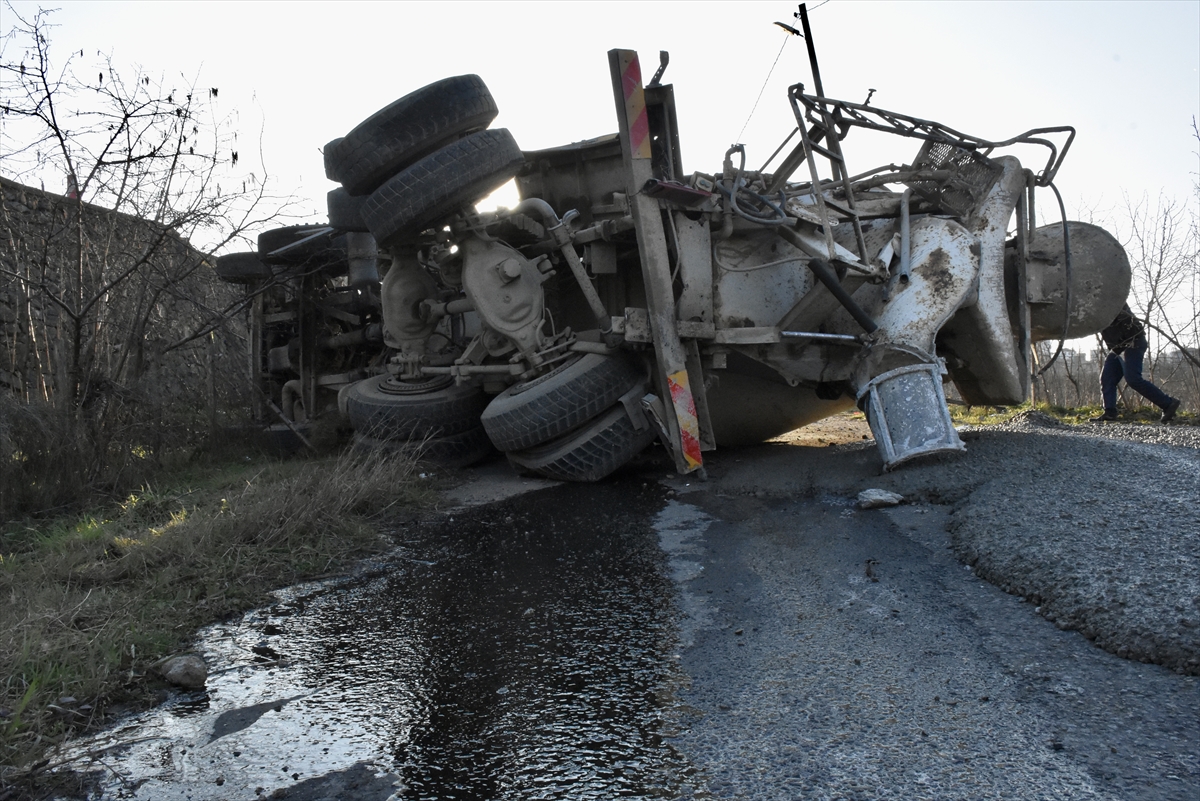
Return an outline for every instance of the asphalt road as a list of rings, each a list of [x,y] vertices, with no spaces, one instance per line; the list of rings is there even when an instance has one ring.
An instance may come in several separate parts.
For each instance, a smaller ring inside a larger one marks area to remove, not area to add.
[[[838,496],[773,501],[685,495],[661,515],[668,535],[678,575],[695,575],[683,583],[682,606],[690,612],[681,664],[689,685],[680,692],[678,749],[707,776],[703,788],[717,798],[1075,799],[1195,799],[1200,791],[1200,689],[1195,678],[1113,656],[1075,632],[1062,631],[1034,611],[1034,607],[983,581],[954,557],[945,530],[947,510],[927,505],[905,506],[892,511],[859,511]]]

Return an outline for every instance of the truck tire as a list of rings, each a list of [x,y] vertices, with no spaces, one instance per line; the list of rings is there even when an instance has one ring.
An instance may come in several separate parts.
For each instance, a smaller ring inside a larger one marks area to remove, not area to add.
[[[477,132],[446,146],[396,174],[370,195],[363,208],[364,220],[380,246],[389,246],[408,236],[414,236],[450,214],[479,200],[516,175],[524,162],[523,155],[508,129],[491,129]]]
[[[224,255],[217,258],[214,264],[214,270],[220,279],[229,283],[244,284],[249,284],[268,279],[272,276],[270,267],[262,262],[256,253],[247,252]]]
[[[282,266],[291,266],[308,263],[317,259],[332,261],[345,258],[345,248],[340,248],[327,237],[320,237],[278,256],[272,256],[268,254],[330,226],[309,224],[282,227],[265,231],[258,236],[258,250],[259,258],[266,263]]]
[[[386,374],[360,381],[346,388],[339,399],[344,405],[344,410],[357,433],[375,439],[400,441],[419,440],[429,437],[442,438],[460,434],[479,426],[479,417],[488,399],[477,387],[455,384],[447,377],[414,383],[398,382]]]
[[[393,175],[443,146],[465,135],[487,128],[498,112],[495,102],[483,81],[476,75],[464,75],[444,79],[410,93],[377,112],[355,128],[343,138],[330,143],[326,148],[325,163],[327,176],[341,183],[353,196],[370,194]]]
[[[362,215],[362,207],[367,197],[350,195],[345,189],[340,187],[327,193],[327,204],[329,225],[341,231],[364,232],[369,231]]]
[[[386,451],[405,454],[418,460],[444,467],[459,468],[469,466],[497,453],[482,427],[477,426],[459,434],[422,440],[417,439],[405,441],[384,440],[357,433],[353,437],[353,448],[375,451]]]
[[[496,447],[502,451],[526,450],[554,439],[578,427],[607,409],[639,381],[640,372],[631,361],[623,357],[594,354],[585,354],[531,381],[513,385],[494,398],[482,414],[482,423]]]
[[[336,171],[334,165],[334,159],[333,154],[344,138],[340,137],[328,142],[322,150],[324,170],[328,179],[335,182],[340,182],[336,175]]]
[[[628,462],[655,439],[656,433],[652,424],[642,416],[643,429],[637,428],[624,405],[618,402],[608,411],[579,429],[551,442],[529,450],[509,452],[507,456],[513,464],[551,479],[579,482],[595,482],[607,476]]]

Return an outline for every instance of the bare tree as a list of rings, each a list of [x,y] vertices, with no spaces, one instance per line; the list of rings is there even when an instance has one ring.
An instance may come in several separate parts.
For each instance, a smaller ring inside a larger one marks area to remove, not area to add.
[[[1196,206],[1160,196],[1153,205],[1145,198],[1135,203],[1126,198],[1125,213],[1128,236],[1125,246],[1134,271],[1130,305],[1151,331],[1159,336],[1160,344],[1147,366],[1154,379],[1176,384],[1179,391],[1185,386],[1193,392],[1193,406],[1197,392],[1197,370],[1200,366],[1200,296],[1197,291],[1200,280],[1200,238],[1197,234]]]
[[[45,247],[37,257],[3,273],[20,284],[25,293],[53,306],[63,324],[41,336],[59,339],[63,349],[50,350],[51,358],[66,359],[66,369],[43,364],[45,374],[65,377],[45,389],[78,402],[87,395],[92,374],[118,381],[137,376],[144,365],[144,344],[158,334],[167,347],[192,340],[179,324],[186,320],[202,333],[227,313],[229,304],[179,289],[205,265],[201,257],[181,258],[179,241],[197,242],[212,253],[277,213],[260,176],[240,170],[237,134],[216,112],[219,88],[198,88],[194,79],[173,87],[138,70],[124,76],[103,56],[95,73],[79,78],[75,53],[59,68],[52,63],[46,11],[26,20],[9,7],[8,11],[17,22],[5,38],[0,68],[3,127],[0,131],[0,167],[7,176],[24,182],[58,180],[75,207],[56,234],[72,240],[68,253]],[[121,217],[88,225],[87,204],[152,222],[133,243]],[[174,303],[174,321],[155,320],[155,312],[169,296]],[[10,239],[14,239],[11,216],[6,214]],[[104,353],[117,355],[100,368]]]
[[[0,381],[27,401],[40,401],[82,417],[87,409],[92,428],[108,414],[108,405],[96,401],[116,395],[183,404],[204,397],[195,388],[215,363],[211,350],[236,348],[236,329],[221,326],[247,302],[241,291],[214,280],[208,257],[277,218],[290,202],[270,195],[264,169],[247,170],[248,159],[239,153],[238,133],[219,109],[219,87],[201,87],[195,78],[170,81],[135,68],[116,67],[111,56],[98,55],[94,66],[85,68],[83,50],[55,62],[46,10],[26,18],[6,3],[4,17],[14,22],[0,43],[0,173],[5,179],[0,196],[0,343],[3,347]]]

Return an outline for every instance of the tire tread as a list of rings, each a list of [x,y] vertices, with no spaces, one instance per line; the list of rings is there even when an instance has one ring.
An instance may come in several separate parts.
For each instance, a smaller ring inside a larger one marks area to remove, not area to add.
[[[577,428],[598,415],[614,403],[639,380],[639,372],[626,358],[587,353],[583,358],[566,365],[561,371],[547,375],[540,386],[533,386],[534,382],[509,388],[492,400],[482,416],[483,424],[496,447],[503,451],[524,450],[540,445]]]
[[[524,157],[508,129],[490,129],[477,132],[450,144],[396,174],[376,190],[363,205],[363,219],[378,242],[384,246],[394,243],[401,235],[418,233],[461,207],[479,200],[517,174],[524,162]]]
[[[592,423],[553,442],[532,450],[508,452],[508,459],[515,464],[551,479],[576,482],[592,482],[599,481],[627,463],[653,441],[656,435],[652,425],[647,424],[641,431],[636,427],[622,404],[618,403]]]
[[[454,139],[486,128],[498,113],[495,101],[479,75],[463,75],[444,79],[405,95],[374,114],[341,139],[330,143],[325,158],[326,176],[341,183],[353,195],[368,195],[393,175]]]
[[[375,439],[405,441],[430,437],[446,437],[456,435],[479,426],[479,416],[487,402],[487,397],[476,387],[452,385],[435,391],[411,395],[391,394],[381,389],[390,377],[383,375],[361,381],[346,389],[345,410],[356,432]]]

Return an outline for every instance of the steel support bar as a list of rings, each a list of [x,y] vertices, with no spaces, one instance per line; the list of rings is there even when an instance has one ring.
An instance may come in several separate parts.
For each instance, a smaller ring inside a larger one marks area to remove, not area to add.
[[[670,449],[678,472],[687,473],[702,468],[699,422],[688,376],[686,351],[677,333],[675,306],[671,267],[659,201],[644,194],[641,189],[653,178],[650,124],[638,57],[635,51],[611,50],[608,54],[624,164],[627,195],[636,231],[657,366],[656,384],[670,404],[664,421]]]
[[[868,334],[877,330],[877,325],[871,318],[852,298],[841,285],[834,271],[828,263],[819,259],[811,259],[809,263],[810,268],[816,277],[835,297]]]
[[[791,331],[780,331],[781,339],[800,339],[818,341],[845,343],[851,345],[858,344],[862,344],[862,339],[858,336],[854,335],[813,332]]]
[[[878,327],[868,314],[853,300],[850,294],[842,285],[835,271],[827,261],[817,258],[810,258],[809,267],[815,276],[860,325],[868,333],[875,331]],[[781,237],[800,248],[801,239],[795,231],[784,226],[779,226],[775,229]],[[792,317],[790,313],[785,318]]]
[[[802,83],[789,87],[788,94],[798,125],[804,125],[806,120],[821,128],[826,115],[832,115],[841,131],[856,127],[923,140],[940,142],[970,151],[982,151],[985,156],[993,150],[1018,144],[1037,145],[1048,149],[1049,155],[1043,170],[1037,174],[1037,186],[1047,186],[1057,173],[1075,137],[1075,129],[1070,126],[1035,128],[1005,140],[989,140],[963,133],[935,121],[927,120],[863,104],[815,95],[804,94]],[[1066,139],[1060,151],[1057,143],[1044,135],[1065,135]]]
[[[266,408],[262,398],[266,398],[264,375],[265,371],[263,346],[264,328],[264,293],[260,290],[255,292],[251,305],[249,341],[249,375],[251,386],[258,391],[252,394],[251,398],[253,421],[258,422],[264,421]]]

